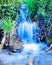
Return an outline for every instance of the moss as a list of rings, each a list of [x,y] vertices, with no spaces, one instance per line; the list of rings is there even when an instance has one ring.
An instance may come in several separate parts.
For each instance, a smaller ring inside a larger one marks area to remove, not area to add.
[[[47,39],[47,43],[50,44],[52,43],[52,37],[50,37]]]

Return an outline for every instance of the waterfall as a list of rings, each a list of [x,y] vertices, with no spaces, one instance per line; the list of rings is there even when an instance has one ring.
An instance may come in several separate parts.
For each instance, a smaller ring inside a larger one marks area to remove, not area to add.
[[[51,62],[49,62],[47,61],[50,60],[52,57],[52,52],[50,56],[50,54],[48,54],[41,52],[41,49],[46,47],[42,47],[44,46],[44,42],[43,45],[41,41],[39,45],[39,42],[37,45],[37,38],[38,38],[37,34],[39,33],[39,29],[37,23],[36,22],[32,23],[31,20],[27,20],[28,13],[28,9],[27,9],[26,5],[21,5],[20,13],[20,17],[18,22],[19,22],[18,28],[16,32],[18,37],[22,40],[22,43],[24,43],[23,46],[23,48],[21,52],[19,53],[17,52],[13,54],[9,55],[8,51],[6,50],[2,50],[4,51],[0,52],[0,65],[27,65],[27,61],[32,55],[32,59],[34,59],[34,62],[32,62],[30,58],[30,62],[28,63],[32,63],[31,62],[34,64],[32,65],[43,65],[41,64],[46,65],[51,65],[52,60]],[[47,60],[45,59],[49,59],[48,60]]]
[[[22,53],[30,52],[32,49],[35,55],[42,49],[44,45],[47,47],[45,44],[46,43],[38,42],[37,43],[38,39],[39,31],[40,31],[36,22],[32,22],[32,21],[28,19],[27,21],[28,11],[28,9],[26,5],[22,5],[20,9],[20,14],[18,27],[17,32],[18,37],[22,40],[23,46],[24,47]]]
[[[22,4],[20,11],[19,26],[18,27],[17,33],[19,37],[22,41],[30,42],[30,43],[38,41],[37,40],[37,35],[36,34],[38,33],[37,30],[39,31],[38,27],[36,22],[33,23],[29,20],[27,20],[28,10],[27,6],[23,5]]]

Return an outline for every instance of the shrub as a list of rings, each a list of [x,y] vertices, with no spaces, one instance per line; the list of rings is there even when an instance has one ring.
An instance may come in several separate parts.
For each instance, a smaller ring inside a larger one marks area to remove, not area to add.
[[[13,23],[11,19],[12,18],[4,18],[6,19],[2,19],[2,29],[7,32],[12,30],[14,24]]]
[[[23,0],[23,3],[26,4],[27,4],[28,8],[28,13],[30,14],[28,14],[30,17],[36,15],[35,14],[35,11],[37,10],[35,10],[37,6],[36,7],[37,1],[38,0]],[[33,14],[34,14],[35,15],[33,15]]]
[[[0,17],[1,19],[5,17],[11,17],[14,21],[16,19],[16,15],[18,11],[19,7],[19,3],[18,5],[19,1],[17,0],[0,0]]]

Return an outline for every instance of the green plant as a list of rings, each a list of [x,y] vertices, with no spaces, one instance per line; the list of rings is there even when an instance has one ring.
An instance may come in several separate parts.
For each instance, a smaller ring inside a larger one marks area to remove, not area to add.
[[[0,4],[6,4],[10,5],[12,3],[20,3],[22,1],[20,0],[0,0]]]
[[[34,14],[37,2],[37,0],[23,0],[23,3],[26,4],[27,4],[28,8],[28,10],[29,14],[27,15],[31,16],[31,14]]]
[[[28,16],[30,16],[30,18],[35,18],[36,16],[41,14],[43,17],[49,16],[52,12],[52,0],[22,0],[24,4],[27,4],[28,8]]]
[[[2,29],[7,32],[12,30],[14,24],[13,23],[11,19],[9,18],[4,18],[6,19],[2,19]]]
[[[52,0],[39,0],[38,3],[38,9],[37,14],[39,15],[40,14],[44,16],[49,16],[50,12],[51,14],[52,6]]]
[[[13,29],[15,24],[13,23],[16,23],[12,21],[11,18],[4,18],[6,19],[2,19],[2,28],[4,31],[4,35],[6,36],[6,40],[9,45],[10,41],[11,33]]]
[[[47,41],[48,45],[52,44],[52,37],[48,37]]]
[[[16,19],[16,15],[20,7],[20,1],[16,0],[0,0],[0,19],[1,19],[5,17],[11,17],[14,21]]]

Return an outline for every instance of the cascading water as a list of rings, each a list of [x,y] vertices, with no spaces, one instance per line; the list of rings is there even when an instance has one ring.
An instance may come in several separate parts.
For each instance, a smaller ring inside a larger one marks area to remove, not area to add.
[[[22,41],[26,41],[32,43],[32,42],[36,42],[37,40],[37,36],[36,36],[38,28],[36,23],[30,23],[26,21],[24,22],[19,24],[18,35],[20,39],[21,37]]]
[[[41,43],[40,45],[39,43],[37,44],[37,38],[38,36],[37,36],[37,33],[39,33],[39,29],[38,29],[37,23],[34,22],[33,24],[32,22],[27,20],[27,14],[28,14],[28,10],[27,7],[24,5],[22,5],[20,10],[20,19],[19,19],[19,25],[18,26],[17,34],[22,41],[22,43],[24,43],[23,46],[24,47],[23,50],[21,51],[21,53],[18,53],[17,52],[15,54],[9,55],[7,52],[7,51],[4,51],[4,52],[0,53],[0,65],[2,64],[2,65],[27,65],[27,60],[29,58],[29,56],[31,56],[36,59],[34,59],[34,64],[33,65],[51,65],[52,64],[52,61],[51,62],[48,62],[48,60],[50,60],[51,57],[52,57],[52,55],[44,54],[44,53],[40,53],[40,50],[42,48],[42,46],[44,46],[44,44]],[[46,59],[48,59],[47,61]],[[38,55],[36,56],[36,55]],[[50,57],[48,58],[48,57]],[[8,59],[8,58],[10,58]],[[45,59],[45,58],[47,58]],[[31,61],[31,59],[30,60]],[[6,52],[6,53],[5,52]],[[5,54],[4,53],[5,53]],[[39,53],[40,53],[40,54]],[[52,53],[51,54],[52,54]],[[30,63],[31,63],[31,62]]]
[[[40,48],[41,45],[41,48],[43,44],[41,43],[40,45],[39,43],[37,44],[38,37],[39,31],[39,29],[37,23],[35,22],[31,23],[33,22],[31,20],[27,20],[28,11],[28,7],[27,9],[26,5],[22,5],[20,11],[20,15],[18,27],[17,32],[18,37],[23,41],[21,42],[25,44],[23,44],[24,48],[22,52],[22,53],[26,53],[27,51],[27,53],[31,51],[32,51],[36,54],[35,55],[39,52]]]
[[[32,23],[31,21],[27,20],[28,10],[26,6],[22,5],[20,11],[20,17],[19,21],[18,32],[17,31],[19,38],[23,41],[25,41],[29,43],[30,41],[30,43],[38,41],[37,40],[37,34],[39,30],[38,29],[37,23],[36,22]]]

